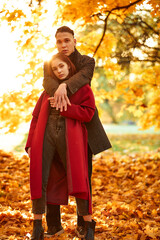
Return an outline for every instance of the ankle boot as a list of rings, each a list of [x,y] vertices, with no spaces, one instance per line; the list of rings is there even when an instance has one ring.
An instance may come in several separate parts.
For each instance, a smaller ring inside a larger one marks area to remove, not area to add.
[[[96,222],[93,220],[92,221],[92,222],[85,221],[85,238],[82,239],[86,240],[94,240],[94,235]]]
[[[39,219],[33,221],[33,232],[31,238],[31,240],[44,240],[44,230],[42,226],[42,220],[37,220]]]

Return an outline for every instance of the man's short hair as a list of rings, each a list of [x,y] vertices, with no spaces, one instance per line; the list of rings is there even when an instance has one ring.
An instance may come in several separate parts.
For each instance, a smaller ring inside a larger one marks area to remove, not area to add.
[[[74,31],[68,27],[67,26],[63,26],[59,28],[58,28],[55,34],[55,38],[59,32],[68,32],[72,34],[74,38]]]

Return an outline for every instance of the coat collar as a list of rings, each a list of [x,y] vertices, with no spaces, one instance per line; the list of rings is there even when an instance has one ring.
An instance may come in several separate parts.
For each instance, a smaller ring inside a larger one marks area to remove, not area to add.
[[[79,67],[79,60],[80,60],[82,56],[75,47],[75,50],[69,57],[73,64],[75,65],[76,69],[80,68]]]

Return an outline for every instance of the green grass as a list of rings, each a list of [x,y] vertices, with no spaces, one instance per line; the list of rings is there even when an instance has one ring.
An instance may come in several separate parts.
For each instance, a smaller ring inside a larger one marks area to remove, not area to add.
[[[24,138],[22,142],[13,149],[14,151],[19,152],[23,152],[25,147],[28,135],[28,134],[27,132],[24,136]]]
[[[160,134],[121,134],[109,133],[107,134],[111,142],[112,146],[112,151],[116,151],[126,154],[124,153],[133,152],[143,152],[152,151],[157,149],[160,148]],[[27,134],[25,134],[23,141],[17,146],[13,149],[18,152],[23,152],[26,142],[27,138]]]
[[[108,134],[108,136],[112,144],[112,150],[114,151],[118,151],[123,153],[134,152],[143,152],[152,151],[157,149],[160,148],[160,134]]]

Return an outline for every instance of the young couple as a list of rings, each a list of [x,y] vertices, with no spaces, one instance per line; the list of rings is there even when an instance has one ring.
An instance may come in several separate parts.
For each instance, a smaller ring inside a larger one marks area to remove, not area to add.
[[[48,230],[45,237],[51,237],[62,234],[64,231],[61,225],[60,206],[68,204],[68,196],[71,195],[75,197],[77,206],[77,225],[76,232],[79,238],[83,239],[94,240],[95,222],[92,218],[91,183],[92,167],[92,154],[97,154],[111,147],[111,145],[107,137],[99,118],[90,84],[93,74],[95,64],[94,59],[79,53],[76,48],[76,40],[74,37],[74,33],[70,28],[63,26],[57,30],[55,35],[57,48],[59,53],[53,56],[52,59],[44,64],[44,80],[43,85],[45,90],[41,95],[34,109],[26,146],[25,148],[30,158],[30,184],[32,204],[32,211],[34,215],[32,240],[44,239],[44,231],[42,224],[42,214],[45,213],[45,207],[47,207],[46,216]]]

